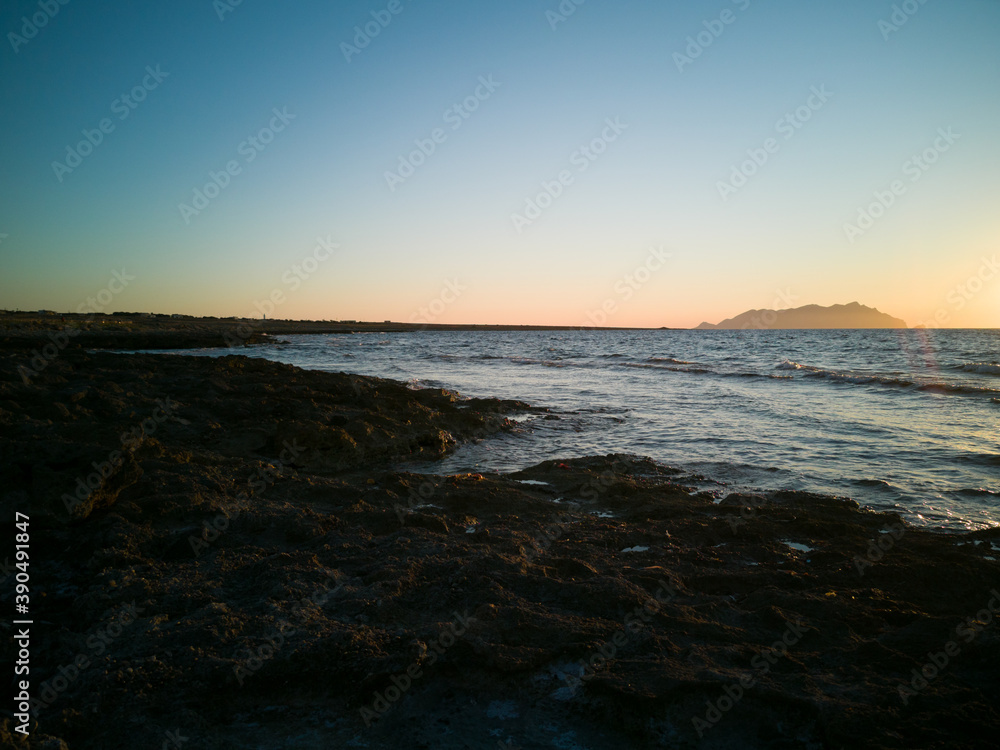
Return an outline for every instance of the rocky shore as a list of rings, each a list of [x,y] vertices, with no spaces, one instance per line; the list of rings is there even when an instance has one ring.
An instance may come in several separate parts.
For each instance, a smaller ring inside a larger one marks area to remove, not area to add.
[[[397,322],[333,321],[309,321],[253,318],[209,318],[189,316],[155,315],[144,313],[25,313],[0,310],[0,350],[26,351],[45,360],[53,358],[46,352],[68,349],[176,349],[253,346],[270,343],[273,337],[283,335],[445,331],[541,331],[580,330],[569,326],[497,325],[463,325]],[[608,327],[603,330],[636,330]]]
[[[259,359],[116,354],[66,346],[26,379],[23,368],[37,342],[0,351],[0,498],[6,522],[17,509],[31,517],[31,685],[34,713],[29,740],[16,733],[8,710],[0,731],[0,746],[20,748],[477,748],[993,748],[1000,732],[1000,630],[1000,530],[951,535],[912,527],[894,515],[867,511],[847,499],[783,492],[765,496],[696,492],[679,481],[679,472],[636,456],[607,455],[546,462],[512,475],[423,476],[397,471],[400,461],[443,456],[460,442],[523,429],[509,417],[541,410],[522,402],[470,399],[369,377],[308,371]],[[6,561],[1,592],[5,611],[12,611],[15,572]],[[14,640],[4,637],[2,660],[14,663]]]

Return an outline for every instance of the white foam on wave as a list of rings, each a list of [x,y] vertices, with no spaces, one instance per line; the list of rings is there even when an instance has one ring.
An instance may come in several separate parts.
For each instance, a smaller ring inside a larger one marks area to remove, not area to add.
[[[816,367],[802,364],[791,360],[786,359],[774,368],[780,370],[807,371],[810,372],[819,372],[823,369]]]
[[[775,369],[782,370],[798,370],[803,369],[803,365],[787,359],[778,364]]]

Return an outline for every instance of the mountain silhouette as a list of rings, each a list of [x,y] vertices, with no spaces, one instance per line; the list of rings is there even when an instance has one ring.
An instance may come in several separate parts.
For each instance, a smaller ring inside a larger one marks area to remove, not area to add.
[[[750,310],[732,318],[727,319],[715,325],[705,322],[697,326],[696,330],[782,329],[869,329],[908,328],[907,324],[902,320],[855,302],[847,304],[825,307],[813,304],[792,309],[778,310]]]

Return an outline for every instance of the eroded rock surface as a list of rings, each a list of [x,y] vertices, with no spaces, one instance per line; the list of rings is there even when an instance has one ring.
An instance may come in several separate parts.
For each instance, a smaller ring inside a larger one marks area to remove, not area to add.
[[[528,408],[521,403],[475,400],[371,378],[305,371],[264,360],[65,353],[26,387],[11,356],[0,362],[0,490],[5,514],[15,507],[32,515],[33,694],[41,701],[32,747],[158,748],[171,741],[185,748],[714,748],[995,747],[1000,643],[990,604],[1000,611],[999,533],[941,534],[906,526],[898,516],[864,511],[848,500],[796,493],[715,496],[685,487],[678,472],[635,456],[602,456],[547,462],[513,475],[421,476],[392,470],[398,459],[440,455],[457,442],[515,428],[506,416]],[[26,748],[6,723],[0,743]],[[96,487],[77,492],[76,479],[97,473]]]

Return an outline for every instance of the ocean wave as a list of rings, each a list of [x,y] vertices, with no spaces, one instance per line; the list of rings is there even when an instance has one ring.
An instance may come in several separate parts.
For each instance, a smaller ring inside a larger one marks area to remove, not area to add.
[[[884,480],[878,479],[866,478],[862,479],[853,480],[853,484],[863,487],[872,488],[877,488],[889,490],[893,490],[895,489],[892,484]]]
[[[718,374],[712,370],[704,368],[684,367],[674,367],[665,365],[637,363],[630,362],[628,363],[623,363],[617,366],[641,369],[650,369],[697,374]]]
[[[995,389],[945,383],[927,383],[918,385],[916,389],[925,392],[943,393],[963,395],[982,395],[989,396],[995,394],[1000,394],[1000,390]]]
[[[968,363],[959,366],[959,370],[970,373],[982,374],[1000,377],[1000,364],[992,363]]]
[[[956,460],[961,463],[970,463],[991,466],[1000,466],[1000,454],[990,453],[962,453],[957,456]]]
[[[719,372],[709,368],[701,367],[671,366],[660,364],[630,363],[622,363],[617,366],[641,369],[650,369],[689,374],[710,375],[726,378],[759,378],[775,380],[792,380],[795,376],[789,375],[778,375],[756,372]]]
[[[482,361],[487,360],[496,361],[501,360],[512,365],[523,366],[536,366],[560,368],[600,369],[609,365],[586,362],[559,357],[547,358],[539,358],[512,356],[478,355],[474,357],[464,357],[468,360]]]
[[[830,370],[802,364],[789,360],[785,360],[776,366],[777,370],[802,372],[803,377],[827,380],[833,382],[857,385],[871,385],[914,390],[923,392],[959,395],[984,396],[1000,396],[1000,389],[987,388],[959,383],[952,383],[940,381],[928,382],[921,382],[894,374],[867,374]]]
[[[816,379],[839,384],[883,387],[937,394],[990,397],[991,402],[1000,404],[1000,389],[983,387],[960,382],[924,381],[908,378],[901,373],[875,374],[830,370],[785,359],[774,368],[781,374],[749,371],[723,372],[707,367],[671,358],[650,357],[641,362],[627,361],[617,361],[600,364],[568,360],[557,357],[546,359],[527,357],[508,357],[493,355],[482,355],[474,359],[505,360],[514,365],[540,366],[554,368],[589,368],[618,367],[653,370],[728,378],[783,380]],[[451,360],[470,359],[459,355],[436,353],[424,356],[431,359]],[[621,359],[621,354],[604,354],[601,359]],[[979,364],[975,367],[994,367],[994,365]]]
[[[786,359],[774,368],[778,370],[809,371],[821,371],[821,368],[801,364],[791,360]]]
[[[511,357],[510,361],[515,364],[522,365],[540,365],[546,367],[563,368],[572,365],[576,365],[576,363],[566,362],[560,362],[544,359],[540,359],[520,357]]]
[[[966,488],[954,491],[951,494],[973,497],[986,498],[1000,497],[1000,492],[988,490],[983,488]]]
[[[912,389],[920,392],[953,395],[986,396],[1000,393],[997,389],[992,389],[954,383],[940,382],[916,382],[908,379],[874,375],[858,375],[828,371],[822,371],[814,373],[810,373],[807,377],[820,377],[835,381],[861,385],[877,385],[905,389]]]
[[[646,361],[649,362],[660,363],[664,363],[678,365],[689,365],[696,364],[693,362],[679,360],[672,358],[649,357]]]
[[[905,388],[913,386],[915,382],[905,379],[875,375],[863,375],[816,369],[808,373],[806,377],[824,378],[835,381],[859,385],[869,385],[873,384]]]
[[[739,373],[728,373],[723,376],[729,377],[750,378],[762,378],[776,380],[795,380],[794,376],[790,375],[779,375],[751,372],[743,372]]]

